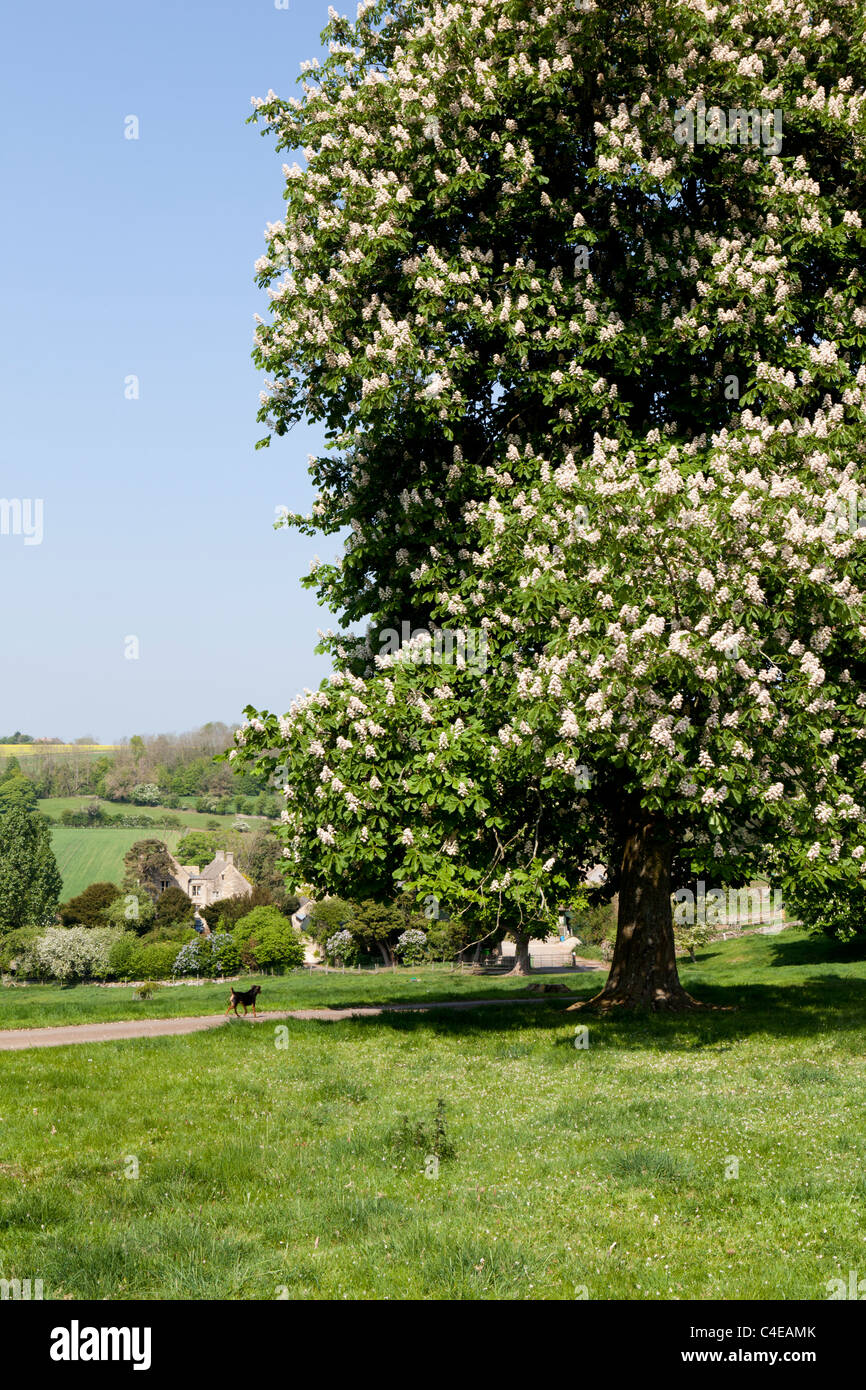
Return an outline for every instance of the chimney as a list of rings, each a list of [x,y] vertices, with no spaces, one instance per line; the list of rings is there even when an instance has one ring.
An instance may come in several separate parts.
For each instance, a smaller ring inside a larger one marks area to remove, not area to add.
[[[215,853],[215,861],[220,862],[224,860],[225,856],[225,852],[222,850],[216,850]]]
[[[233,866],[234,862],[234,852],[228,852],[225,854],[225,858],[227,866]]]

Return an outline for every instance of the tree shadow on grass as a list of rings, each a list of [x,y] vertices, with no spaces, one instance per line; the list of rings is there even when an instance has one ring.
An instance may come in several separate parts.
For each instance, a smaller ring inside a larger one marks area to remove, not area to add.
[[[842,942],[823,934],[809,935],[785,933],[761,939],[770,952],[770,959],[754,960],[755,972],[776,967],[820,966],[828,964],[853,965],[866,961],[866,936],[847,942]],[[698,949],[694,964],[698,969],[716,962],[724,968],[730,957],[717,946]],[[679,957],[679,965],[688,968],[691,964],[686,957]],[[736,968],[741,970],[747,967],[741,961]],[[727,941],[729,947],[737,938]]]
[[[771,966],[812,966],[820,964],[841,964],[852,965],[866,961],[866,936],[847,942],[842,942],[822,934],[821,936],[808,937],[772,938],[770,943],[773,954]]]
[[[437,1009],[435,1005],[413,1012],[390,1011],[343,1021],[361,1032],[389,1030],[403,1035],[428,1034],[472,1040],[510,1032],[531,1030],[541,1035],[567,1029],[569,1036],[556,1042],[571,1049],[576,1026],[588,1026],[592,1046],[611,1045],[621,1049],[642,1049],[655,1044],[665,1050],[693,1051],[734,1046],[738,1041],[758,1034],[777,1039],[813,1038],[831,1033],[846,1036],[846,1046],[860,1046],[855,1034],[862,1033],[866,1019],[866,980],[827,974],[788,985],[753,984],[694,986],[696,996],[703,1002],[720,1006],[720,1011],[670,1015],[645,1013],[583,1017],[577,1025],[575,1015],[566,1013],[569,996],[533,1003],[524,1001],[474,1009]],[[296,1027],[330,1029],[335,1024],[321,1020],[295,1022]],[[597,981],[580,992],[586,998],[598,985]]]

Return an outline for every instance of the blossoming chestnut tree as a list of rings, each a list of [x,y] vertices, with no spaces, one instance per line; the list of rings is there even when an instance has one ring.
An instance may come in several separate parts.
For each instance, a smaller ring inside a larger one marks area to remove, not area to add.
[[[860,874],[865,851],[857,841],[866,732],[862,538],[856,524],[866,451],[864,254],[866,49],[860,9],[846,0],[712,5],[696,0],[625,4],[380,0],[349,21],[331,12],[326,62],[305,72],[300,98],[257,100],[254,118],[305,161],[286,168],[286,216],[269,227],[258,280],[271,291],[272,314],[258,326],[254,356],[268,374],[260,418],[279,435],[304,414],[324,424],[330,448],[310,465],[319,494],[311,515],[285,519],[309,531],[352,532],[340,558],[309,577],[324,603],[368,628],[365,639],[329,638],[337,674],[281,721],[253,710],[239,740],[242,759],[275,755],[289,776],[288,847],[296,873],[336,884],[349,869],[443,892],[492,891],[525,913],[554,872],[566,883],[598,861],[619,893],[619,937],[600,1007],[691,1008],[677,977],[669,903],[673,865],[686,861],[731,883],[779,854],[797,874]],[[449,695],[433,695],[442,673],[407,657],[383,667],[382,630],[403,622],[483,630],[488,642],[487,672],[449,672]]]
[[[248,722],[237,734],[238,749],[231,754],[276,776],[286,786],[287,804],[283,817],[287,877],[315,876],[315,892],[390,900],[398,890],[414,893],[428,919],[450,918],[452,935],[464,946],[495,944],[508,931],[517,942],[515,973],[527,973],[531,939],[546,936],[603,849],[599,836],[573,835],[579,792],[574,777],[555,787],[533,742],[502,727],[503,712],[514,684],[512,665],[504,652],[487,677],[458,664],[428,665],[418,662],[419,649],[409,646],[393,656],[378,657],[379,670],[365,678],[339,670],[318,690],[297,698],[285,719],[247,709]]]

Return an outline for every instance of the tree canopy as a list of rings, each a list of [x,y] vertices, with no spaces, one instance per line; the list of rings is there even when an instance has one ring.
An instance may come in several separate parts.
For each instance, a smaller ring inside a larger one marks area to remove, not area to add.
[[[51,846],[50,828],[42,816],[28,813],[24,808],[15,807],[0,817],[0,933],[32,926],[46,926],[53,923],[62,892],[62,880]]]
[[[60,906],[60,919],[63,926],[80,925],[91,927],[106,925],[106,912],[115,902],[119,895],[119,888],[113,883],[102,881],[92,883],[79,894]]]

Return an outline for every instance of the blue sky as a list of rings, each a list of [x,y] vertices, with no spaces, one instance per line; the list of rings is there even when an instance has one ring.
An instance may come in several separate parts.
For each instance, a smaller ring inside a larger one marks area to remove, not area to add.
[[[314,653],[318,630],[334,621],[299,584],[315,552],[329,558],[339,543],[271,529],[276,507],[307,511],[312,500],[305,459],[321,445],[319,432],[303,427],[256,453],[258,393],[264,383],[250,360],[254,312],[266,313],[267,298],[252,279],[266,222],[282,216],[282,155],[246,121],[252,95],[293,94],[301,60],[317,54],[328,0],[290,0],[286,10],[272,0],[141,0],[133,5],[93,0],[80,7],[51,0],[7,11],[0,65],[4,138],[0,166],[7,210],[0,228],[2,299],[0,498],[44,501],[42,543],[26,545],[10,511],[0,542],[0,731],[110,741],[136,733],[182,730],[212,719],[237,720],[245,703],[284,711],[297,691],[326,675],[327,659]],[[125,117],[138,117],[139,139],[124,138]],[[125,399],[125,381],[138,376],[140,399]],[[139,659],[124,656],[128,637],[138,638]]]

